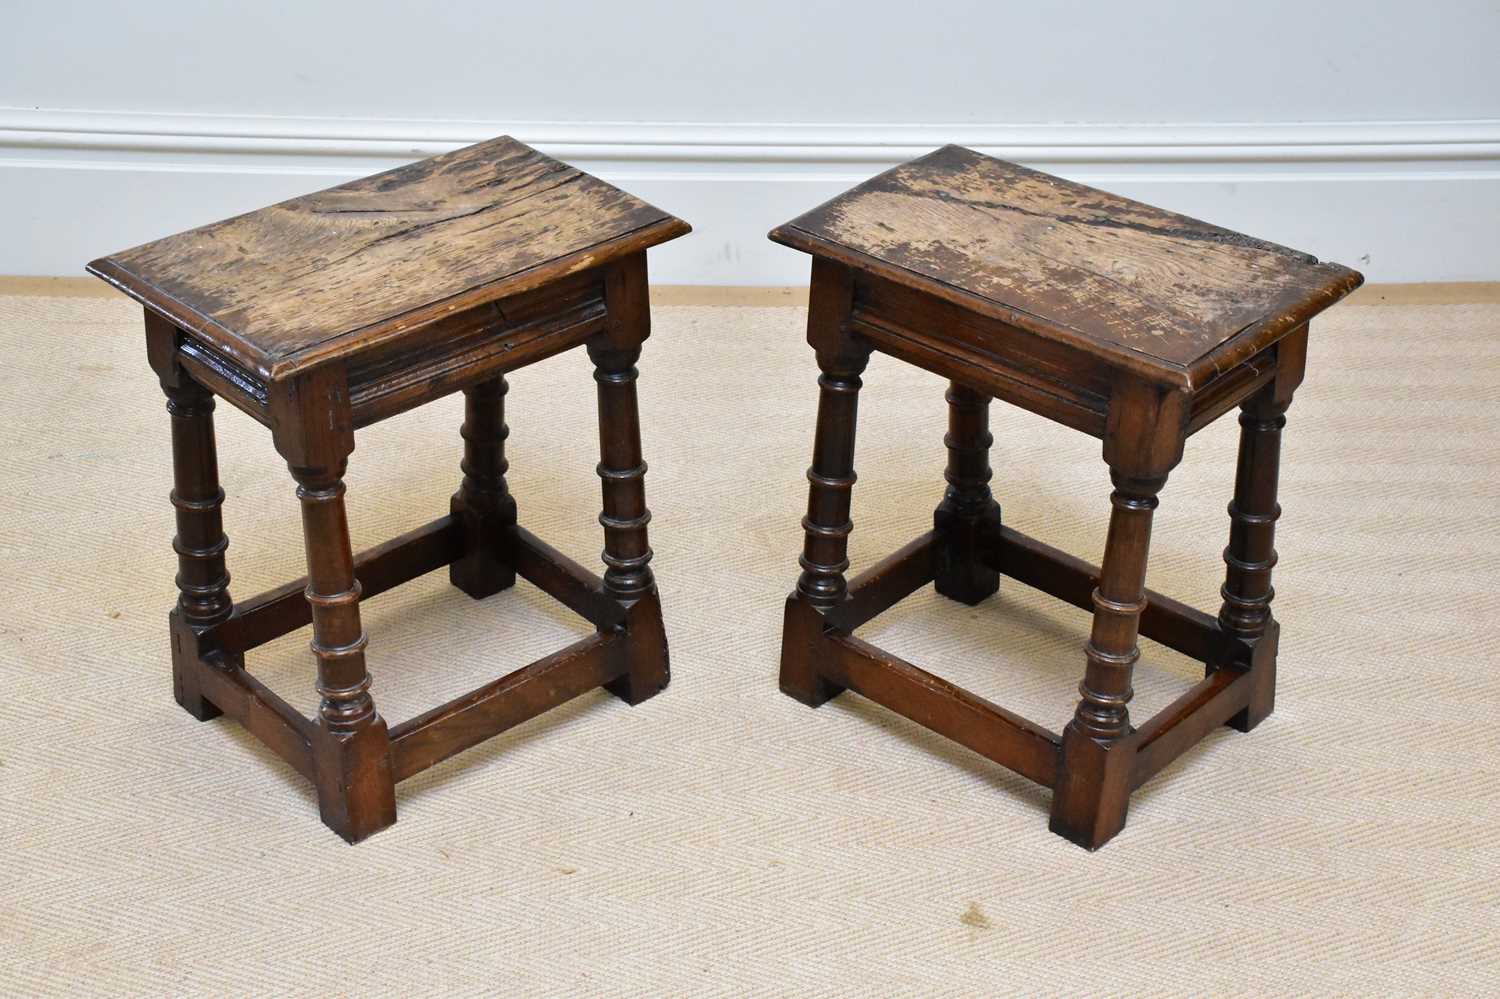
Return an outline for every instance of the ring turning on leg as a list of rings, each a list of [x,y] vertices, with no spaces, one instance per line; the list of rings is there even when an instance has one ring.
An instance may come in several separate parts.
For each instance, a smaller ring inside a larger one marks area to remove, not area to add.
[[[174,484],[169,498],[175,509],[176,531],[172,544],[178,560],[177,586],[180,594],[172,616],[174,693],[178,703],[199,721],[219,717],[221,710],[204,696],[197,674],[199,659],[208,653],[215,663],[235,668],[243,664],[240,653],[215,652],[201,647],[200,636],[207,629],[227,619],[233,611],[225,554],[229,541],[223,530],[221,508],[225,497],[219,482],[216,446],[212,414],[215,407],[214,395],[178,369],[162,381],[171,420]]]
[[[1139,656],[1137,642],[1141,612],[1147,607],[1145,584],[1152,517],[1165,477],[1140,478],[1112,472],[1111,514],[1103,563],[1093,598],[1094,615],[1090,637],[1085,647],[1086,669],[1079,690],[1081,698],[1063,736],[1063,765],[1053,797],[1051,829],[1086,848],[1095,849],[1123,828],[1132,780],[1133,748],[1125,739],[1131,732],[1127,705],[1132,696],[1132,670]]]
[[[787,601],[784,620],[780,678],[781,691],[813,707],[837,695],[842,689],[819,676],[813,662],[824,625],[823,612],[841,603],[847,594],[847,542],[853,526],[850,516],[853,486],[857,478],[853,467],[860,377],[868,358],[868,351],[848,350],[836,352],[818,351],[820,393],[812,464],[807,473],[809,488],[807,511],[802,521],[805,537],[796,592]]]
[[[601,557],[605,564],[604,587],[619,601],[627,603],[638,598],[654,588],[654,578],[649,566],[652,556],[647,534],[650,513],[645,504],[644,487],[645,463],[642,457],[636,391],[637,369],[634,365],[640,354],[640,348],[616,349],[590,343],[589,354],[595,365],[601,438],[601,463],[596,467],[602,483],[603,509],[599,519],[605,533],[605,547]]]
[[[943,537],[937,550],[936,592],[972,606],[998,591],[999,573],[981,558],[982,532],[999,528],[1001,513],[988,484],[992,476],[988,455],[994,439],[988,430],[989,396],[953,381],[945,396],[949,406],[949,429],[943,440],[949,455],[944,477],[948,484],[943,501],[934,514],[934,527]]]
[[[308,572],[305,594],[310,606],[313,631],[311,647],[317,662],[317,689],[321,698],[318,717],[319,747],[315,753],[320,809],[324,822],[352,843],[395,822],[394,787],[386,726],[374,707],[365,660],[366,638],[359,612],[361,589],[355,575],[344,502],[343,461],[332,467],[292,467],[302,512]]]
[[[621,348],[602,338],[588,344],[588,353],[596,368],[601,461],[596,468],[601,479],[602,511],[598,519],[604,531],[605,545],[601,557],[606,566],[603,581],[604,592],[626,609],[625,628],[630,640],[620,647],[626,659],[626,672],[605,688],[631,705],[638,704],[666,687],[670,679],[668,651],[654,576],[650,566],[653,555],[646,530],[652,517],[645,501],[644,478],[647,468],[642,452],[636,382],[640,344]]]
[[[465,419],[460,433],[464,441],[463,478],[459,491],[451,498],[450,510],[464,524],[465,554],[449,566],[450,583],[477,600],[511,587],[516,581],[510,542],[516,520],[516,503],[509,493],[505,477],[508,467],[504,447],[509,434],[504,415],[504,400],[509,387],[503,375],[465,389]]]
[[[863,357],[857,365],[830,363],[833,359],[820,355],[823,373],[819,378],[820,394],[813,462],[806,475],[810,484],[807,512],[802,521],[805,536],[804,549],[799,561],[802,571],[798,581],[798,591],[813,607],[825,608],[839,603],[846,593],[847,542],[853,526],[850,517],[853,486],[857,478],[853,466],[858,394],[862,384],[859,374],[864,368]]]
[[[1221,590],[1223,601],[1218,617],[1220,627],[1228,634],[1252,644],[1251,667],[1255,675],[1252,696],[1246,708],[1229,719],[1228,725],[1245,733],[1265,719],[1274,709],[1276,657],[1280,629],[1270,610],[1274,594],[1271,574],[1276,562],[1275,527],[1281,511],[1277,499],[1281,434],[1290,398],[1273,384],[1242,404],[1239,422],[1241,428],[1234,497],[1228,508],[1231,522],[1230,539],[1223,555],[1227,574]],[[1208,672],[1223,668],[1223,664],[1209,663]]]

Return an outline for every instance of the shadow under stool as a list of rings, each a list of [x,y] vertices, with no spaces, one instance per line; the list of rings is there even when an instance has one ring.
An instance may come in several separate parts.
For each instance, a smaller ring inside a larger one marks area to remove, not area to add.
[[[668,655],[649,549],[634,365],[650,330],[645,250],[690,230],[677,218],[506,136],[104,257],[87,268],[144,305],[148,358],[168,398],[173,451],[179,602],[170,617],[175,698],[198,720],[229,714],[316,785],[322,821],[353,843],[395,822],[394,784],[531,717],[599,686],[635,705],[668,683]],[[519,574],[595,625],[596,634],[425,713],[388,728],[372,701],[359,601],[447,565],[452,584],[478,600],[511,586]],[[597,382],[606,569],[601,580],[521,527],[505,479],[504,373],[578,346],[588,349]],[[462,479],[448,515],[356,557],[351,552],[342,481],[357,430],[461,389],[465,396]],[[308,577],[245,601],[230,599],[212,413],[218,395],[266,426],[298,485]],[[316,719],[306,718],[245,671],[244,653],[310,623],[321,700]]]
[[[1280,438],[1285,412],[1304,373],[1309,320],[1360,285],[1360,274],[1296,251],[950,145],[874,178],[770,233],[772,239],[813,256],[807,337],[822,373],[800,578],[786,605],[780,672],[781,690],[814,707],[848,688],[1053,790],[1050,828],[1078,845],[1097,849],[1123,828],[1130,794],[1219,724],[1249,731],[1273,710],[1278,626],[1270,611]],[[1076,712],[1059,735],[854,637],[856,629],[931,581],[947,597],[973,606],[995,592],[1003,574],[1094,614]],[[859,377],[873,349],[949,378],[946,493],[934,514],[934,528],[856,578],[846,581]],[[992,398],[1008,402],[1100,439],[1113,488],[1104,564],[1097,568],[1005,526],[990,489],[988,408]],[[1188,436],[1237,406],[1241,429],[1221,606],[1214,617],[1144,588],[1152,511]],[[1138,727],[1128,714],[1140,633],[1205,664],[1204,680]]]

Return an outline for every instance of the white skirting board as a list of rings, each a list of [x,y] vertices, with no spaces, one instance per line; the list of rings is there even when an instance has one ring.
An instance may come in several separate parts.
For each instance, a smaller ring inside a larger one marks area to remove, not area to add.
[[[696,232],[652,252],[652,280],[669,284],[796,285],[808,277],[805,256],[767,242],[766,231],[882,169],[948,142],[955,142],[1346,263],[1379,281],[1500,281],[1500,120],[1461,121],[1211,124],[954,125],[479,122],[248,117],[0,108],[0,275],[75,275],[95,256],[495,135],[510,133],[689,220]]]

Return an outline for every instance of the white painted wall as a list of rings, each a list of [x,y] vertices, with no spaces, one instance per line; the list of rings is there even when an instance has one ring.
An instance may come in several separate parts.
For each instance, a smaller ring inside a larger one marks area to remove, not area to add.
[[[752,4],[581,1],[565,4],[332,0],[278,6],[163,0],[149,4],[58,2],[15,5],[0,20],[0,273],[74,273],[94,255],[505,131],[618,183],[695,223],[696,233],[653,256],[656,281],[782,285],[806,280],[805,258],[764,241],[765,230],[891,163],[953,140],[1360,266],[1372,280],[1500,280],[1500,3],[1436,0],[1429,3],[1139,0],[1135,4],[772,0]]]

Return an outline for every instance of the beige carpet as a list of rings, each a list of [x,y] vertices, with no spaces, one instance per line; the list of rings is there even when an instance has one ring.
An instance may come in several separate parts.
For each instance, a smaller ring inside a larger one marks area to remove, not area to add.
[[[0,432],[5,459],[0,606],[0,991],[19,994],[473,994],[646,996],[1479,994],[1500,992],[1500,692],[1495,586],[1500,576],[1500,306],[1344,306],[1315,327],[1309,375],[1287,428],[1277,609],[1283,625],[1279,710],[1251,736],[1220,730],[1135,796],[1125,833],[1093,856],[1046,831],[1048,793],[850,694],[814,712],[779,694],[775,680],[781,601],[794,579],[816,386],[800,308],[659,308],[641,382],[655,551],[672,652],[673,686],[635,710],[597,691],[399,787],[397,826],[352,849],[320,825],[310,787],[228,720],[196,724],[171,699],[165,620],[173,596],[167,418],[144,359],[136,311],[121,299],[0,297]],[[376,702],[394,723],[560,646],[585,629],[528,585],[475,605],[435,574],[365,605]],[[1056,729],[1070,716],[1087,618],[1012,583],[975,610],[921,592],[864,630],[865,637]],[[590,565],[600,547],[592,383],[581,351],[512,376],[510,476],[525,525]],[[939,380],[877,356],[863,397],[852,557],[859,568],[924,530],[940,493],[944,407]],[[1107,486],[1096,442],[997,405],[996,485],[1009,523],[1093,560],[1102,548]],[[459,401],[451,399],[362,433],[348,482],[356,546],[367,546],[443,513],[457,480]],[[234,593],[245,597],[302,573],[293,486],[260,427],[223,405],[219,423]],[[1149,584],[1213,609],[1236,431],[1230,419],[1201,432],[1162,495]],[[304,711],[314,705],[305,633],[252,654],[252,669]],[[1141,721],[1198,676],[1195,665],[1147,642],[1132,713]]]

